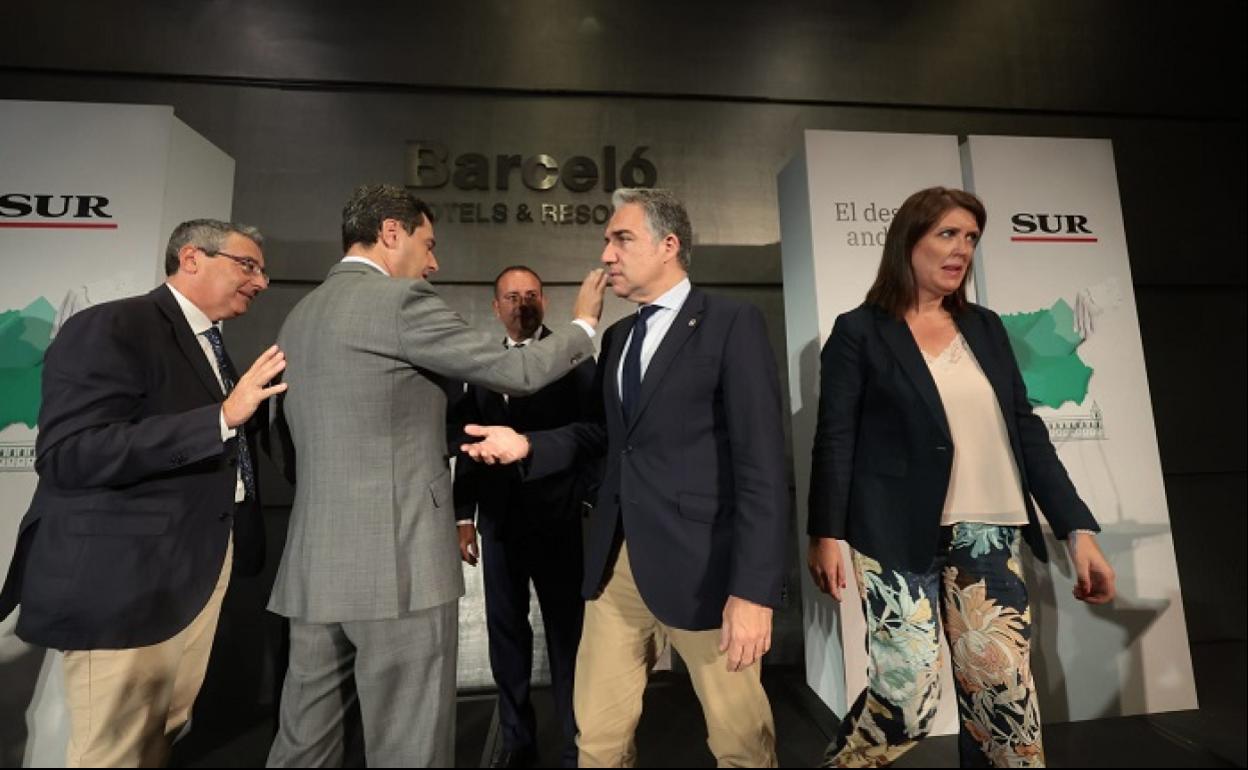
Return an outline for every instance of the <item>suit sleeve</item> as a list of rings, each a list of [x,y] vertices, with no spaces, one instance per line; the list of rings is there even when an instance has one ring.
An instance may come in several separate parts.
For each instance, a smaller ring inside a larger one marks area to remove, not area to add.
[[[605,352],[595,364],[583,365],[576,372],[578,396],[581,408],[581,419],[560,428],[529,433],[530,455],[522,464],[525,481],[535,480],[568,470],[582,464],[595,462],[606,453],[607,441],[603,397],[606,357]],[[608,330],[603,337],[602,350],[607,351],[614,331]]]
[[[474,521],[477,505],[479,501],[479,485],[484,482],[484,467],[459,449],[459,443],[466,438],[463,431],[465,425],[481,423],[475,390],[471,385],[467,390],[448,410],[448,441],[452,444],[450,448],[456,459],[453,487],[454,508],[456,521]]]
[[[838,318],[821,354],[820,391],[816,431],[812,451],[811,486],[809,495],[808,534],[813,537],[846,538],[850,491],[863,387],[860,334],[854,329],[848,315],[843,315]]]
[[[572,323],[540,340],[519,349],[508,349],[499,344],[496,336],[472,327],[460,316],[449,308],[427,281],[416,280],[404,296],[397,316],[399,345],[403,356],[412,364],[450,378],[460,380],[513,396],[531,395],[562,376],[593,353],[592,339]]]
[[[721,366],[721,383],[732,458],[734,501],[732,561],[728,593],[762,605],[780,607],[787,563],[786,546],[789,524],[789,500],[783,432],[783,412],[777,368],[762,313],[752,305],[744,306],[733,321]]]
[[[38,473],[63,489],[126,486],[223,453],[219,421],[220,404],[211,404],[181,413],[144,416],[147,362],[133,344],[153,330],[128,328],[120,312],[81,314],[65,325],[45,354],[36,466]]]
[[[1071,530],[1086,529],[1099,532],[1100,528],[1088,507],[1079,496],[1050,439],[1047,428],[1028,400],[1026,386],[1004,326],[997,314],[988,310],[989,325],[997,341],[1004,365],[1009,367],[1012,379],[1013,405],[1002,405],[1003,411],[1010,410],[1017,426],[1023,454],[1022,461],[1030,490],[1058,539],[1065,540]]]

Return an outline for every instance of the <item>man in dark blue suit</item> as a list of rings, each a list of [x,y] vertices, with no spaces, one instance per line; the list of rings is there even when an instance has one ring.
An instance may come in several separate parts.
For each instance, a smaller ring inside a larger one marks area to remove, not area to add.
[[[480,529],[490,663],[499,694],[499,723],[503,745],[491,764],[496,767],[526,767],[536,763],[536,722],[530,694],[534,634],[529,622],[530,580],[536,590],[542,613],[555,707],[566,741],[562,753],[563,767],[575,767],[577,759],[572,698],[576,653],[581,633],[584,603],[578,590],[582,579],[581,507],[590,486],[596,484],[596,463],[569,469],[526,484],[515,466],[485,466],[462,457],[457,463],[454,490],[462,557],[468,564],[476,564],[476,528]],[[507,425],[521,432],[546,430],[589,419],[594,398],[594,360],[587,359],[563,377],[530,397],[510,397],[470,384],[455,411],[459,425],[471,423]],[[501,345],[520,348],[551,333],[542,324],[547,304],[540,277],[529,267],[515,266],[504,269],[495,280],[494,312],[507,331]]]
[[[640,714],[647,674],[668,640],[687,665],[708,724],[708,743],[720,766],[775,766],[773,717],[755,664],[769,648],[772,609],[780,605],[788,539],[788,495],[777,368],[762,313],[751,305],[700,291],[688,282],[692,232],[684,206],[666,190],[617,190],[602,257],[613,292],[641,307],[605,332],[596,374],[599,412],[594,420],[525,435],[501,426],[471,426],[465,431],[484,440],[464,447],[470,456],[488,463],[526,460],[523,470],[533,479],[605,454],[605,474],[589,524],[583,593],[589,599],[577,662],[575,698],[580,766],[630,766],[635,759],[633,736]]]
[[[166,248],[167,282],[150,293],[88,308],[68,319],[45,354],[36,463],[39,481],[31,506],[21,523],[16,550],[0,598],[0,620],[21,605],[16,632],[26,642],[66,651],[63,659],[70,723],[67,766],[160,766],[167,759],[171,741],[186,723],[205,674],[222,601],[232,571],[255,575],[264,560],[263,530],[254,463],[257,407],[287,386],[268,384],[286,366],[282,353],[273,345],[240,377],[224,349],[219,322],[244,314],[257,294],[267,287],[261,236],[254,228],[208,219],[185,222],[175,229]]]

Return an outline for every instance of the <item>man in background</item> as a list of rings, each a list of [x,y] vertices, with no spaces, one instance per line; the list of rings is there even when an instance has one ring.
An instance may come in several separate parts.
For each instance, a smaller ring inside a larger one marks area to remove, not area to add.
[[[563,767],[576,767],[576,727],[572,703],[575,660],[585,606],[580,594],[582,565],[581,508],[596,480],[597,463],[588,463],[526,484],[516,466],[486,466],[460,455],[454,487],[462,559],[471,565],[477,563],[476,532],[480,531],[490,663],[499,694],[498,707],[501,748],[492,761],[494,767],[530,767],[537,761],[536,720],[530,696],[534,633],[529,621],[531,581],[536,592],[542,615],[556,714],[565,738],[560,755]],[[531,396],[511,397],[481,386],[469,385],[456,411],[459,426],[470,423],[506,425],[522,432],[551,429],[591,418],[595,363],[588,357],[569,373]],[[523,265],[505,268],[495,279],[493,311],[507,332],[499,344],[506,348],[522,348],[552,333],[543,323],[547,305],[543,284],[535,271]]]

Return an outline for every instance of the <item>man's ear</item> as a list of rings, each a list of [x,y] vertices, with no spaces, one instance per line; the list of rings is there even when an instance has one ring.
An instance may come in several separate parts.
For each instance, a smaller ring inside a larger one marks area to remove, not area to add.
[[[178,250],[179,271],[184,273],[193,274],[199,272],[199,258],[202,253],[200,249],[194,245],[186,244]]]

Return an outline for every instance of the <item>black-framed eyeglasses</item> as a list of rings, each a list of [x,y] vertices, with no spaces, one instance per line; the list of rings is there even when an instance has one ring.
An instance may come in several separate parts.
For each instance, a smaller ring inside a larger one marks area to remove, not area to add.
[[[222,251],[206,249],[200,247],[200,249],[206,256],[211,257],[221,256],[229,259],[236,263],[249,277],[261,276],[267,281],[270,277],[262,265],[252,258],[228,253]]]

